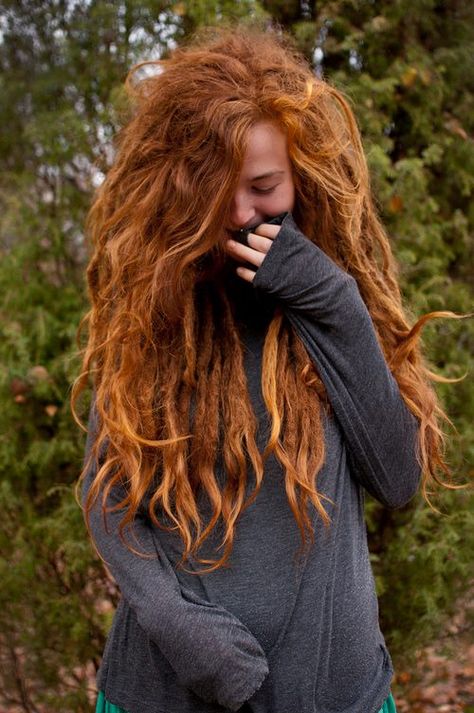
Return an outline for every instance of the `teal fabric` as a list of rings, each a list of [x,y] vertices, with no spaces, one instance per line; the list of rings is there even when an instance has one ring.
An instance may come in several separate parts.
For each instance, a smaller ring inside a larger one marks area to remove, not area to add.
[[[105,698],[104,694],[101,690],[98,695],[96,706],[95,713],[128,713],[124,709],[109,702]],[[397,713],[395,703],[395,702],[391,693],[385,701],[383,706],[378,713]]]
[[[393,697],[391,693],[388,698],[385,701],[383,706],[380,710],[379,713],[397,713],[396,710],[395,702]]]
[[[96,704],[95,713],[128,713],[124,709],[107,701],[103,692],[101,690],[98,695]]]

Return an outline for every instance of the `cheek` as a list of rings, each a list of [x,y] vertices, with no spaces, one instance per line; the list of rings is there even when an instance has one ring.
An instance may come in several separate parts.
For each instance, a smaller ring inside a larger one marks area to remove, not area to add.
[[[286,211],[292,211],[294,206],[295,198],[295,188],[293,182],[291,181],[282,186],[282,190],[279,196],[279,203],[281,207],[281,212]]]
[[[287,211],[292,211],[293,209],[295,198],[295,191],[293,183],[288,182],[277,189],[274,194],[271,194],[266,201],[266,207],[267,211],[275,214]]]
[[[295,193],[296,193],[294,184],[292,181],[288,189],[288,203],[290,207],[287,209],[291,212],[293,210],[295,201]]]

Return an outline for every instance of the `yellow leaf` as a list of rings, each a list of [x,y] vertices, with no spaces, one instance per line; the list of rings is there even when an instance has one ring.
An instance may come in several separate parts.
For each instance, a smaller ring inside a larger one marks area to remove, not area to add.
[[[401,81],[403,85],[408,88],[412,86],[415,82],[418,75],[418,70],[414,67],[410,67],[402,74]]]
[[[431,84],[432,80],[432,76],[431,72],[427,69],[423,69],[420,73],[420,77],[423,84],[427,85]]]
[[[186,4],[183,2],[177,2],[173,7],[173,12],[177,15],[181,17],[185,15],[186,11]]]
[[[379,16],[374,17],[370,23],[370,28],[375,32],[380,32],[387,31],[390,27],[390,22],[386,17],[382,15],[377,15]]]

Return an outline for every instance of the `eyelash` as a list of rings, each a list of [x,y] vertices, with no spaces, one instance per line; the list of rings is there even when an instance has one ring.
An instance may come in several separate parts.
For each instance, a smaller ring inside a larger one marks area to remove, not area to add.
[[[276,187],[277,186],[267,189],[261,189],[254,187],[253,189],[256,193],[261,194],[268,194],[274,191]]]

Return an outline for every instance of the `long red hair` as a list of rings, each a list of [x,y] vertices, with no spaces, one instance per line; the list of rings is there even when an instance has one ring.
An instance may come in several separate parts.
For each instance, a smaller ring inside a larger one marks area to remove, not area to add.
[[[256,446],[257,420],[250,402],[243,365],[243,348],[236,326],[234,306],[219,275],[225,260],[223,229],[243,159],[249,129],[258,121],[271,120],[286,133],[296,188],[295,220],[306,236],[356,279],[389,365],[406,405],[419,421],[419,456],[423,472],[422,489],[425,497],[441,473],[448,474],[440,419],[444,416],[430,382],[439,378],[429,372],[420,352],[419,333],[427,319],[452,313],[430,313],[410,327],[403,311],[396,266],[387,237],[374,208],[366,162],[357,125],[347,99],[328,83],[317,78],[283,32],[238,27],[208,30],[165,59],[136,64],[125,81],[133,111],[117,138],[116,159],[94,199],[86,224],[94,246],[87,272],[91,308],[79,327],[89,329],[82,370],[72,389],[72,408],[92,377],[100,426],[90,458],[101,456],[96,477],[87,499],[86,514],[103,489],[103,504],[115,483],[125,484],[123,530],[131,525],[146,495],[150,518],[157,527],[176,529],[183,542],[183,561],[191,554],[211,571],[225,564],[231,552],[237,518],[258,493],[264,474],[264,461],[272,451],[284,467],[287,497],[305,544],[314,534],[307,506],[310,502],[326,524],[330,521],[316,479],[324,461],[323,409],[330,409],[323,385],[302,344],[279,308],[265,333],[262,374],[263,397],[272,421],[271,435],[263,455]],[[214,561],[199,558],[199,547],[220,520],[223,524],[223,555]],[[220,488],[214,472],[220,437],[226,476],[226,488]],[[205,493],[214,513],[204,524],[196,502],[199,490]],[[254,489],[245,499],[249,460],[255,474]],[[137,80],[137,73],[144,65],[156,70]],[[196,405],[192,424],[189,417],[192,397]]]

